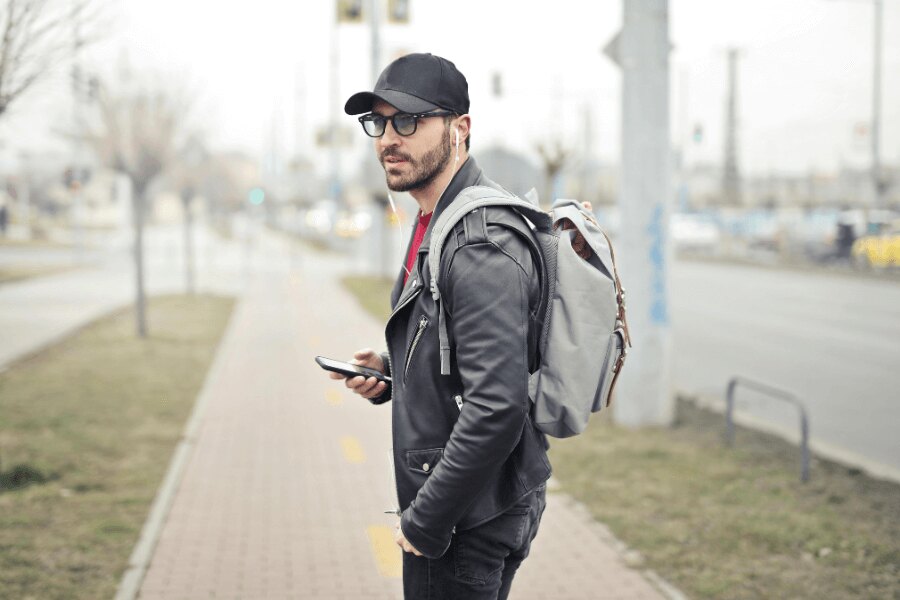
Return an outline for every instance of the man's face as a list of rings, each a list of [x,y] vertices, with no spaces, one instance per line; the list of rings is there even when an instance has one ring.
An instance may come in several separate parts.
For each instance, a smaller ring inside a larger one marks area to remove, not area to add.
[[[449,162],[451,153],[450,133],[443,117],[418,119],[417,131],[409,136],[402,136],[396,133],[390,120],[386,125],[384,136],[374,140],[377,155],[385,171],[387,187],[393,191],[410,191],[429,185],[442,172]],[[388,117],[398,112],[396,108],[386,103],[378,101],[373,105],[373,113]]]

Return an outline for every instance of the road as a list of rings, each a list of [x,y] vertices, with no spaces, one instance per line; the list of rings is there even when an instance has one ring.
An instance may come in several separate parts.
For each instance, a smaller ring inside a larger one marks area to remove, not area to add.
[[[810,410],[812,439],[850,460],[857,456],[900,470],[900,283],[810,272],[682,261],[673,265],[671,298],[673,321],[674,358],[673,369],[675,384],[682,391],[722,397],[730,376],[741,375],[777,386],[798,394]],[[742,394],[738,405],[754,417],[780,428],[798,430],[795,408],[748,392]]]

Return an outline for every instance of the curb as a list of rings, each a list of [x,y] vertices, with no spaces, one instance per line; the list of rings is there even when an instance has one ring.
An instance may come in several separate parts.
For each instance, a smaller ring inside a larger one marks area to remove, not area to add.
[[[900,469],[865,457],[827,442],[817,441],[811,434],[808,447],[814,456],[839,463],[847,467],[862,469],[871,477],[900,483]],[[738,425],[782,439],[793,445],[798,445],[799,435],[795,429],[774,425],[756,417],[741,409],[736,402],[734,413],[734,420]],[[710,394],[691,393],[684,390],[677,390],[676,396],[699,407],[721,414],[725,413],[724,399]]]
[[[163,481],[155,497],[137,542],[130,556],[127,567],[121,579],[114,600],[133,600],[137,598],[156,546],[195,443],[199,435],[202,420],[210,395],[211,382],[217,379],[225,364],[225,354],[222,350],[234,333],[237,316],[243,305],[243,298],[238,298],[218,347],[213,363],[205,378],[203,386],[195,402],[181,438],[176,448]]]
[[[561,484],[552,476],[547,485],[548,493],[552,493],[558,496],[562,496],[575,512],[579,513],[582,518],[591,522],[596,528],[598,536],[616,553],[627,568],[637,571],[667,600],[689,600],[686,595],[651,569],[642,568],[636,564],[644,561],[643,556],[635,550],[630,548],[613,533],[605,523],[596,519],[584,505],[569,494],[561,490]]]

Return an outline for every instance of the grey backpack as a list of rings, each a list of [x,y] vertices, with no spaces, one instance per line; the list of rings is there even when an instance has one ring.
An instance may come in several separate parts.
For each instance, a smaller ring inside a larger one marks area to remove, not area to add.
[[[530,241],[540,257],[541,293],[537,367],[529,378],[529,395],[533,404],[531,414],[534,423],[543,433],[561,438],[577,435],[583,431],[591,414],[609,405],[615,382],[619,375],[627,352],[626,345],[631,346],[625,314],[624,293],[616,269],[611,243],[592,215],[574,200],[557,200],[549,214],[540,210],[532,192],[523,200],[503,190],[481,186],[465,188],[433,225],[429,256],[431,294],[438,306],[441,370],[442,375],[450,374],[450,346],[439,287],[440,254],[445,240],[457,222],[470,212],[486,206],[512,206],[526,219],[534,235]],[[577,232],[581,234],[587,246],[573,247]],[[575,250],[588,257],[583,259]]]

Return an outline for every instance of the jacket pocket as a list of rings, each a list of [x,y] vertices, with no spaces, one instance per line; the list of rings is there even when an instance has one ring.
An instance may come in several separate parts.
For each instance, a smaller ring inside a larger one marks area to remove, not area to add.
[[[403,379],[406,382],[413,356],[429,324],[429,319],[424,315],[420,317],[416,332],[411,342],[407,351]]]
[[[406,451],[407,465],[408,469],[412,471],[424,474],[430,474],[441,459],[443,454],[443,448],[436,448],[434,449],[412,450]]]

